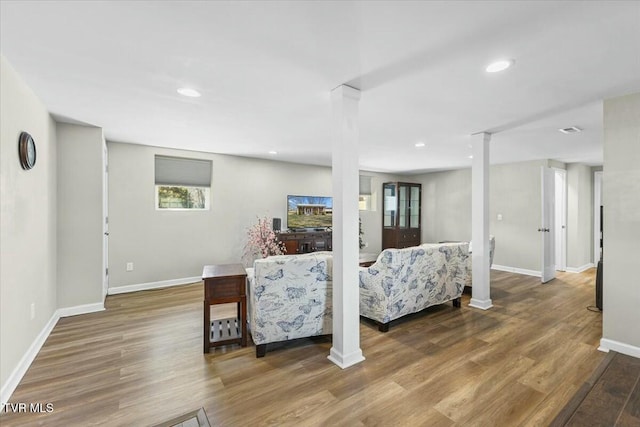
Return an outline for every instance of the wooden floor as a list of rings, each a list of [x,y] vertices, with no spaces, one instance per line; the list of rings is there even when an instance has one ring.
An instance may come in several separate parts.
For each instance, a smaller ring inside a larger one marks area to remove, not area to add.
[[[583,384],[582,388],[563,409],[552,423],[552,427],[579,427],[587,425],[598,426],[635,427],[640,426],[640,359],[611,351],[605,358],[594,372],[589,380]]]
[[[594,303],[594,269],[582,274],[565,273],[549,284],[540,284],[539,278],[491,271],[493,308],[485,311],[467,307],[470,296],[464,294],[462,309],[446,304],[392,324],[389,333],[380,333],[374,324],[361,320],[361,347],[367,360],[343,371],[326,359],[331,345],[329,337],[298,340],[270,348],[265,358],[255,359],[255,347],[230,346],[202,354],[202,284],[111,296],[106,300],[107,311],[61,319],[9,401],[54,405],[50,413],[4,413],[0,418],[1,426],[34,425],[59,426],[79,425],[136,426],[157,424],[203,406],[213,426],[293,425],[298,426],[547,426],[606,356],[597,350],[601,333],[601,314],[585,309]]]

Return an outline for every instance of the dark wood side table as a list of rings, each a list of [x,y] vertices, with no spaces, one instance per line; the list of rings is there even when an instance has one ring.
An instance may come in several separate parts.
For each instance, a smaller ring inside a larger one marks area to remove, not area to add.
[[[204,282],[204,353],[209,353],[211,347],[237,343],[244,347],[247,345],[247,336],[246,325],[247,321],[246,288],[246,272],[242,264],[227,264],[225,265],[210,265],[204,266],[202,278]],[[237,317],[233,318],[216,320],[211,323],[210,314],[211,305],[231,303],[237,302]]]

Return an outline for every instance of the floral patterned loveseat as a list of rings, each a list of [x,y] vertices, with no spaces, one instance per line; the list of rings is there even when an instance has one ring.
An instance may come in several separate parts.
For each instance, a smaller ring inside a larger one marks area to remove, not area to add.
[[[252,338],[256,346],[256,357],[264,357],[268,343],[320,335],[332,334],[332,252],[317,252],[308,254],[272,256],[254,261],[253,269],[250,273],[249,298],[249,324]]]
[[[380,331],[387,332],[390,322],[403,316],[420,311],[430,306],[452,301],[455,307],[460,307],[460,300],[468,275],[469,243],[441,243],[439,244],[427,244],[401,249],[385,249],[378,257],[376,262],[369,267],[361,267],[359,272],[360,302],[360,315],[378,322]]]

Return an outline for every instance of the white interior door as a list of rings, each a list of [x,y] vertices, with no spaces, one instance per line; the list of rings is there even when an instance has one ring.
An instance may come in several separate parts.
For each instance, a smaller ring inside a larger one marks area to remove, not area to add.
[[[566,221],[567,203],[566,170],[559,169],[555,169],[555,244],[555,262],[557,271],[566,271],[566,244],[567,238]]]
[[[555,198],[555,171],[547,167],[542,167],[542,225],[538,230],[542,237],[542,259],[541,278],[543,284],[555,278],[555,244],[554,240]]]
[[[109,235],[108,212],[108,162],[107,147],[105,142],[103,142],[103,169],[104,173],[103,180],[103,290],[103,301],[106,296],[108,291],[108,241]]]

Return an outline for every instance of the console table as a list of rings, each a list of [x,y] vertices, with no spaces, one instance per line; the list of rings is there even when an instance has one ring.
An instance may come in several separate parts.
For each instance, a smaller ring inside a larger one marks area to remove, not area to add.
[[[204,353],[209,353],[211,347],[237,343],[244,347],[247,345],[247,333],[246,329],[247,317],[246,294],[246,272],[242,264],[227,264],[225,265],[210,265],[204,266],[202,277],[204,282],[204,335],[203,339]],[[231,303],[237,303],[237,318],[210,320],[211,305]]]
[[[308,231],[286,232],[282,232],[277,235],[279,240],[285,245],[287,254],[296,254],[320,251],[332,251],[332,231],[321,231]]]

